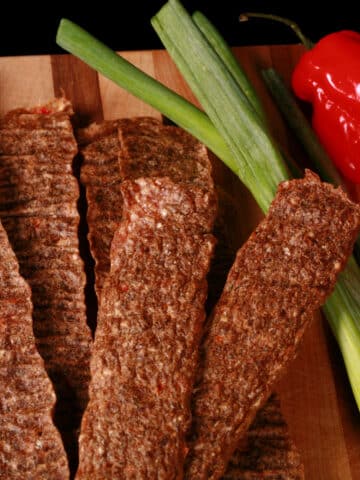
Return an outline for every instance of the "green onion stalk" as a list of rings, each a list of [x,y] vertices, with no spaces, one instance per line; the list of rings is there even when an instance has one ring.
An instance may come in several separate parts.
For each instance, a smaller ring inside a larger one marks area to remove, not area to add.
[[[259,99],[241,67],[233,57],[230,49],[219,33],[203,15],[197,12],[191,17],[178,0],[169,0],[150,21],[176,64],[201,104],[205,113],[132,65],[81,28],[68,20],[61,20],[56,40],[58,44],[134,95],[151,105],[201,141],[221,159],[240,179],[251,192],[261,209],[266,213],[275,194],[279,183],[290,178],[283,156],[267,128],[265,117]],[[351,258],[349,266],[339,279],[334,292],[325,305],[324,310],[339,343],[356,400],[360,408],[360,350],[360,327],[359,323],[360,301],[360,272],[355,261]]]

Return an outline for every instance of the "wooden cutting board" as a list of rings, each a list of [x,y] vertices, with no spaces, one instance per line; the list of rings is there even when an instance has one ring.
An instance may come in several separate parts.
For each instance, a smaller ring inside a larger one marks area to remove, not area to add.
[[[279,385],[283,409],[293,437],[302,455],[306,471],[306,478],[310,480],[360,480],[360,415],[356,407],[337,346],[326,322],[319,313],[315,318],[312,326],[307,333],[297,358]],[[86,125],[90,121],[140,115],[152,115],[160,118],[159,113],[97,74],[74,57],[65,54],[56,56],[0,57],[0,115],[16,107],[28,107],[44,103],[63,92],[72,101],[81,123]],[[269,118],[269,124],[275,136],[290,154],[301,159],[302,154],[289,132],[285,127],[262,82],[259,72],[261,68],[273,66],[281,73],[285,81],[289,83],[291,72],[302,51],[301,46],[264,46],[260,47],[243,47],[234,49],[262,98]],[[166,52],[156,51],[122,52],[124,57],[196,104],[195,99]],[[248,235],[261,218],[261,214],[248,193],[226,168],[221,166],[216,173],[218,180],[237,198],[239,214],[233,225],[234,237],[239,245]]]

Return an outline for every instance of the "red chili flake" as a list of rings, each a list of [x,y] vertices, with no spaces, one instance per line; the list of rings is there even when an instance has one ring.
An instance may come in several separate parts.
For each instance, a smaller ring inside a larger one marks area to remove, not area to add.
[[[14,297],[8,297],[6,300],[8,303],[15,304],[18,302],[18,298]]]
[[[164,389],[165,388],[163,384],[160,382],[159,383],[158,381],[157,386],[158,393],[161,393]]]
[[[49,114],[51,113],[50,109],[49,109],[46,107],[41,107],[40,109],[40,113],[43,114]]]
[[[218,343],[223,343],[224,339],[223,336],[218,335],[214,337],[215,342]]]
[[[41,220],[38,218],[34,218],[32,221],[32,225],[35,230],[36,230],[40,227],[41,223]]]
[[[120,291],[123,292],[127,292],[129,290],[129,286],[125,284],[124,284],[120,286]]]

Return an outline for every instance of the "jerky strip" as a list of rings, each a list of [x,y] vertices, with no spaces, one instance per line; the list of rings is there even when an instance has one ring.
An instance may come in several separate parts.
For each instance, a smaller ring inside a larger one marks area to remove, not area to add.
[[[295,355],[299,343],[315,309],[321,306],[334,287],[337,277],[351,252],[359,227],[360,218],[359,207],[349,201],[344,192],[331,186],[320,182],[316,175],[307,172],[305,179],[282,183],[267,216],[239,251],[229,275],[221,298],[215,308],[212,321],[204,347],[203,375],[194,395],[194,431],[185,478],[208,479],[220,478],[238,442],[244,435],[259,408],[264,404],[275,382]]]
[[[30,285],[32,291],[34,330],[39,351],[45,362],[46,369],[54,385],[57,397],[55,421],[61,431],[73,471],[76,463],[76,438],[82,414],[87,402],[87,389],[90,375],[89,366],[91,335],[86,323],[84,290],[85,282],[84,266],[79,254],[78,236],[79,216],[77,209],[79,190],[77,182],[72,173],[72,164],[77,148],[70,120],[72,112],[71,104],[66,99],[56,99],[48,105],[27,111],[18,109],[7,114],[0,122],[0,170],[1,174],[0,193],[0,215],[14,250],[19,260],[21,273]]]
[[[0,478],[11,480],[36,479],[61,480],[70,478],[67,461],[61,438],[52,421],[52,413],[56,398],[42,360],[36,348],[32,328],[32,309],[30,289],[19,273],[19,268],[14,254],[10,247],[6,233],[0,223],[0,393]]]
[[[190,401],[197,358],[197,347],[202,331],[202,324],[205,316],[204,305],[207,290],[206,277],[215,240],[211,236],[212,218],[204,223],[205,214],[212,208],[210,195],[195,186],[191,190],[175,184],[169,179],[145,179],[123,182],[121,189],[124,199],[123,219],[114,237],[111,250],[111,269],[102,292],[98,324],[91,363],[90,401],[83,418],[80,439],[80,464],[77,479],[112,479],[137,478],[180,479],[186,452],[185,435],[190,419]]]
[[[223,480],[275,480],[304,480],[304,468],[298,451],[289,434],[288,427],[283,417],[277,395],[273,393],[263,408],[258,411],[254,421],[232,456],[224,476]],[[214,229],[217,242],[214,255],[208,276],[209,288],[207,306],[208,312],[215,306],[220,297],[226,281],[226,276],[236,256],[236,243],[232,232],[233,226],[234,213],[239,207],[234,198],[221,188],[218,188],[219,210]]]
[[[238,446],[231,459],[222,480],[304,480],[304,468],[301,462],[300,456],[295,446],[290,438],[287,425],[281,413],[279,400],[276,395],[272,395],[262,409],[259,410],[254,421]]]
[[[80,178],[82,183],[85,187],[88,206],[87,219],[89,231],[88,236],[91,252],[95,262],[95,288],[98,299],[106,276],[110,269],[110,246],[115,231],[121,219],[122,209],[122,199],[120,190],[119,157],[120,149],[117,130],[121,120],[104,122],[100,124],[93,124],[86,128],[77,131],[77,136],[83,161]]]
[[[167,176],[176,182],[187,185],[196,184],[208,191],[214,197],[214,189],[211,174],[211,165],[205,147],[182,129],[162,125],[157,119],[148,117],[133,118],[94,124],[87,128],[78,131],[78,141],[86,146],[80,149],[84,160],[81,172],[81,179],[86,188],[88,207],[89,240],[92,253],[96,263],[95,270],[95,287],[99,297],[104,280],[110,268],[109,258],[110,246],[115,230],[121,219],[122,201],[120,190],[122,180],[143,177],[160,177]],[[207,215],[211,217],[215,216],[215,201],[211,201],[212,208]]]

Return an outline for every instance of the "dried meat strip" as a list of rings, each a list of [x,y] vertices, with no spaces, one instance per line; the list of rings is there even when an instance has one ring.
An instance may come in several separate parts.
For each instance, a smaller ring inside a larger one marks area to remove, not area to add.
[[[281,184],[267,216],[239,251],[229,275],[221,297],[214,311],[212,321],[204,346],[203,373],[194,395],[194,435],[191,442],[185,479],[213,479],[220,478],[240,438],[244,435],[256,412],[265,402],[275,382],[295,355],[299,343],[315,309],[321,306],[334,287],[336,279],[351,252],[360,224],[359,207],[349,201],[343,192],[319,181],[315,174],[308,171],[304,179],[285,182]]]
[[[20,271],[31,287],[34,307],[33,320],[38,350],[45,361],[46,369],[54,385],[57,397],[55,421],[61,431],[70,460],[71,468],[75,469],[77,444],[76,438],[82,414],[87,403],[87,389],[90,377],[89,362],[90,358],[91,334],[86,322],[84,288],[86,283],[83,262],[80,257],[78,239],[79,217],[77,206],[79,191],[77,182],[72,172],[72,166],[77,147],[70,120],[72,112],[71,104],[65,98],[59,98],[45,106],[29,110],[18,109],[8,113],[0,122],[0,217],[7,232],[11,244],[19,260]]]
[[[123,119],[104,122],[100,124],[95,123],[86,128],[77,130],[77,138],[83,159],[81,170],[81,182],[85,186],[88,205],[87,219],[89,230],[88,238],[92,255],[95,261],[95,287],[98,299],[106,276],[110,269],[110,246],[115,231],[121,219],[122,211],[122,199],[120,189],[120,184],[123,179],[120,174],[119,165],[120,145],[118,135],[118,130],[120,126],[128,122],[136,124],[138,130],[155,128],[161,126],[160,122],[154,118],[148,117],[141,117],[134,119]]]
[[[115,234],[111,249],[111,269],[102,292],[98,325],[95,338],[91,363],[90,401],[83,417],[80,438],[80,464],[76,479],[114,479],[137,478],[180,479],[186,452],[185,435],[190,419],[190,400],[197,357],[197,348],[205,315],[204,306],[207,290],[206,277],[215,240],[211,234],[213,219],[209,212],[214,211],[214,196],[199,187],[186,188],[166,178],[143,178],[123,182],[121,188],[124,201],[123,219]]]
[[[273,394],[262,408],[258,411],[254,421],[240,442],[231,458],[222,480],[282,480],[304,480],[304,466],[296,446],[290,437],[288,427],[281,412],[280,403],[277,395]],[[209,286],[209,292],[207,302],[207,308],[210,312],[219,299],[225,284],[227,274],[235,258],[238,241],[234,239],[232,222],[234,215],[239,206],[234,198],[218,186],[219,209],[214,229],[217,242],[208,278]]]
[[[86,128],[77,131],[77,138],[83,160],[80,177],[82,183],[85,187],[88,206],[87,214],[88,234],[89,243],[92,255],[95,261],[95,288],[98,298],[106,276],[110,268],[110,246],[115,231],[121,219],[122,204],[118,158],[120,150],[117,131],[120,121],[108,121],[101,124],[93,124]]]
[[[151,176],[166,175],[173,170],[173,175],[177,181],[191,180],[197,177],[199,183],[199,164],[196,169],[196,175],[184,174],[184,167],[171,157],[167,159],[169,152],[185,148],[178,143],[184,141],[182,137],[186,137],[188,141],[188,156],[194,156],[194,150],[201,148],[187,134],[173,127],[165,127],[152,118],[137,118],[103,122],[78,131],[78,140],[81,145],[84,159],[81,177],[86,188],[89,205],[88,221],[93,254],[97,261],[97,288],[98,294],[109,269],[109,251],[111,240],[121,217],[122,197],[118,194],[121,181],[124,177],[135,177],[147,174]],[[291,471],[293,478],[301,479],[302,466],[298,460],[298,454],[289,440],[284,447],[289,456],[289,466],[285,461],[283,467],[284,476]],[[245,478],[244,475],[252,473],[252,478],[258,478],[259,468],[254,464],[247,463],[247,468],[238,464],[242,456],[238,454],[232,460],[237,463],[227,473],[230,478]],[[210,169],[203,151],[200,155],[203,173],[203,184],[210,184],[209,174]],[[252,440],[248,446],[248,453],[254,458],[262,453]],[[221,264],[217,270],[216,282],[219,278],[219,268],[223,271],[225,259],[221,258]],[[109,210],[114,216],[111,221],[104,216]],[[286,435],[285,425],[281,425],[279,434]],[[156,146],[156,139],[161,131],[162,141]],[[226,253],[226,262],[232,257],[232,253]],[[266,436],[262,450],[267,448]],[[120,144],[117,137],[117,129],[119,128]],[[228,251],[228,247],[223,244],[223,250]],[[262,419],[265,414],[260,411],[259,415]],[[261,436],[257,429],[253,434],[254,439],[256,433]],[[120,170],[117,162],[120,154]],[[269,468],[275,465],[269,460]],[[277,444],[277,452],[282,447]],[[218,247],[225,242],[220,241]],[[270,402],[274,410],[274,402]],[[296,478],[297,469],[300,473]],[[145,171],[151,165],[151,170]],[[281,466],[277,464],[279,472]]]
[[[177,182],[190,185],[194,182],[209,190],[213,189],[210,162],[205,147],[182,129],[171,126],[165,126],[157,119],[150,117],[135,117],[95,124],[78,131],[77,135],[84,161],[81,171],[81,180],[85,187],[88,203],[89,242],[95,262],[95,287],[99,298],[104,280],[110,268],[109,255],[111,242],[115,231],[121,219],[122,201],[120,190],[121,182],[126,179],[133,179],[141,177],[158,177],[167,176]]]
[[[209,158],[206,148],[192,136],[178,127],[163,125],[159,122],[145,122],[141,119],[129,119],[119,125],[119,137],[121,149],[120,160],[120,178],[125,179],[133,179],[141,177],[162,177],[167,176],[177,183],[191,186],[195,184],[209,190],[209,186],[213,183]]]
[[[288,428],[281,412],[279,400],[276,395],[272,395],[262,409],[259,410],[254,421],[232,456],[222,480],[304,480],[304,468],[298,450],[290,438]]]
[[[42,479],[53,480],[65,480],[69,478],[69,471],[65,452],[60,435],[53,424],[52,413],[56,399],[54,390],[44,368],[44,363],[36,349],[32,326],[32,309],[30,288],[20,275],[17,260],[11,248],[5,231],[0,223],[0,423],[0,478],[6,480]]]

